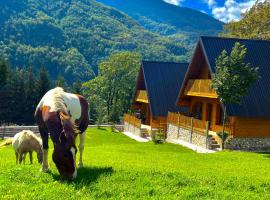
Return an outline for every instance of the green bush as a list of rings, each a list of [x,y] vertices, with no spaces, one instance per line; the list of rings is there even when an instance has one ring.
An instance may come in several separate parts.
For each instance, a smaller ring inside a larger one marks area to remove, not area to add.
[[[217,135],[224,143],[229,136],[229,133],[225,132],[224,131],[224,135],[222,137],[222,132],[217,132]]]
[[[152,131],[151,136],[151,138],[155,145],[156,144],[160,144],[164,143],[165,139],[165,134],[163,132],[159,132],[157,129],[156,131]]]

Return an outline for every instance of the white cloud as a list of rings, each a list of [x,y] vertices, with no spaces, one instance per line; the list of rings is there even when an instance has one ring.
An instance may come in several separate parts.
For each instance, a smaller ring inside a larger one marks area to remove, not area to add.
[[[182,4],[180,3],[186,0],[162,0],[164,1],[171,4],[179,6]]]
[[[215,7],[216,5],[217,4],[215,0],[207,0],[208,7],[211,8]]]
[[[212,9],[212,12],[213,16],[221,21],[226,22],[226,23],[232,21],[237,21],[241,19],[241,14],[245,13],[248,9],[249,9],[255,4],[256,0],[250,0],[243,2],[238,2],[235,0],[226,0],[223,6],[222,7],[218,7],[215,3],[212,7],[208,6]],[[212,0],[208,0],[208,4],[209,6],[209,1],[213,1]]]

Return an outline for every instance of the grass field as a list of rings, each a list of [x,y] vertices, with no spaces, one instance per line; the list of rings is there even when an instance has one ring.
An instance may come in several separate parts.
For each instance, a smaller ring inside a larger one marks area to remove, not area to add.
[[[241,152],[221,152],[213,154],[198,154],[179,146],[171,144],[154,145],[153,143],[139,143],[130,139],[119,133],[112,133],[110,130],[88,129],[84,158],[85,168],[79,169],[77,179],[72,182],[68,182],[60,178],[56,169],[50,158],[51,173],[43,173],[39,172],[40,167],[35,156],[34,164],[30,166],[28,156],[26,165],[16,165],[14,152],[11,147],[5,147],[0,149],[0,199],[270,199],[270,154],[245,153]]]

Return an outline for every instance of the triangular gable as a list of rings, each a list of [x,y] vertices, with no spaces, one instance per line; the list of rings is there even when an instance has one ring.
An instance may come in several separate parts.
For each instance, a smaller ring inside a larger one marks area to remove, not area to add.
[[[254,84],[249,90],[247,95],[243,97],[242,101],[240,105],[236,104],[230,105],[227,106],[227,114],[230,116],[253,117],[270,117],[270,91],[269,87],[270,83],[270,41],[256,40],[238,39],[230,38],[208,37],[201,37],[197,45],[196,49],[194,53],[182,86],[179,94],[177,100],[177,104],[186,102],[183,96],[183,88],[187,85],[187,80],[191,78],[196,75],[196,70],[198,71],[199,66],[201,61],[202,61],[199,55],[203,56],[204,59],[211,74],[215,72],[215,60],[221,53],[225,49],[229,54],[231,50],[236,42],[239,42],[247,48],[247,54],[244,62],[250,62],[253,67],[259,67],[259,71],[261,79]]]
[[[168,112],[178,112],[184,109],[175,105],[176,98],[186,72],[188,64],[186,63],[179,63],[159,62],[155,62],[143,61],[140,69],[137,80],[136,87],[136,91],[144,89],[147,91],[148,100],[149,100],[150,111],[153,117],[166,116]],[[135,103],[135,97],[135,93],[133,100],[134,105]]]

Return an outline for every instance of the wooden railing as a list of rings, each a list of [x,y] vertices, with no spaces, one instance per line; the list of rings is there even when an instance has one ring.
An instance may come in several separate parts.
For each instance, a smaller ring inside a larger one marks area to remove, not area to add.
[[[148,103],[149,103],[147,92],[146,90],[138,90],[136,94],[136,96],[135,100],[139,102]]]
[[[190,96],[196,96],[212,98],[218,98],[217,93],[211,87],[211,80],[209,79],[190,79],[187,84],[185,91],[185,95]]]
[[[206,133],[209,131],[220,132],[222,131],[222,125],[216,125],[208,126],[210,125],[208,121],[205,121],[193,118],[194,117],[188,117],[178,113],[173,113],[169,112],[168,115],[168,119],[167,123],[170,124],[172,124],[178,127],[183,127],[183,128],[195,130],[197,132],[205,134]],[[233,135],[234,130],[234,126],[230,124],[226,124],[225,127],[225,133],[226,131],[229,135]]]
[[[166,120],[156,119],[158,120],[152,119],[151,126],[152,129],[157,129],[161,132],[164,132],[164,134],[167,130],[167,122]]]
[[[231,124],[226,124],[224,128],[224,131],[230,135],[233,135],[234,133],[234,126]],[[223,128],[223,126],[221,125],[213,125],[211,128],[212,131],[217,132],[222,132]]]
[[[141,128],[141,120],[132,115],[126,114],[124,116],[124,122],[126,122],[138,128]]]

